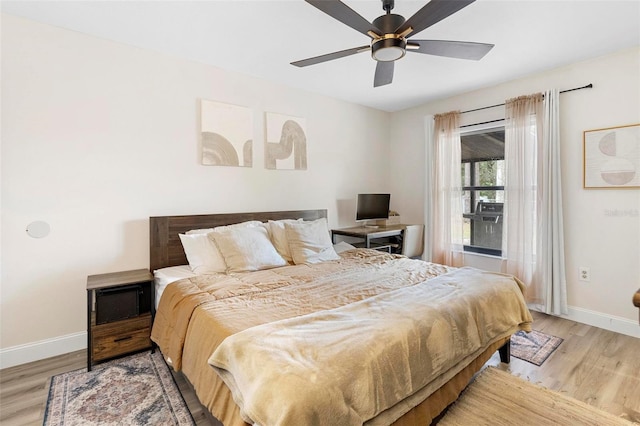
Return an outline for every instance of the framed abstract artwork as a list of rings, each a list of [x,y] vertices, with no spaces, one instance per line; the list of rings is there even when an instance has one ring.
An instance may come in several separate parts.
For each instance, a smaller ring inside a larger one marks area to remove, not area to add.
[[[252,167],[253,159],[253,141],[252,137],[253,127],[252,112],[249,108],[206,100],[201,100],[201,156],[203,165]]]
[[[267,112],[265,115],[265,169],[290,170],[307,170],[307,153],[306,120],[302,118]]]
[[[640,124],[622,126],[584,131],[583,136],[584,167],[583,172],[583,188],[640,188]]]

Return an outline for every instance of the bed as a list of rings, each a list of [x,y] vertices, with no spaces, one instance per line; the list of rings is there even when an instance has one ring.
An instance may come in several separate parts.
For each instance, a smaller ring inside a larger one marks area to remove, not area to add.
[[[529,331],[532,319],[522,297],[523,285],[514,277],[466,268],[453,268],[366,249],[352,249],[316,262],[288,262],[281,266],[250,271],[238,270],[231,273],[189,274],[162,287],[151,336],[172,368],[185,374],[203,405],[224,425],[355,424],[427,425],[455,400],[473,376],[498,349],[503,362],[508,362],[509,336],[518,330]],[[322,222],[326,233],[326,210],[150,217],[150,267],[153,272],[189,265],[179,234],[253,221],[288,221],[286,235],[291,237],[291,230],[306,229]]]

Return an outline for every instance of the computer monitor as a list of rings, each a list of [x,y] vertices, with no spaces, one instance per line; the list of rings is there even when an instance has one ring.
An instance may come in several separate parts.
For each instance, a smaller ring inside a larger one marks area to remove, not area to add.
[[[359,222],[363,221],[388,219],[389,215],[390,198],[390,194],[358,194],[356,210],[356,221]]]

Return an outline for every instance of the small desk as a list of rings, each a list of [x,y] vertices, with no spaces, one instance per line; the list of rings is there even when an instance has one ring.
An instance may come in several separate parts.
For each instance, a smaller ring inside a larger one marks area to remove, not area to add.
[[[406,225],[400,224],[401,225],[396,225],[372,227],[364,227],[362,226],[336,229],[331,229],[332,241],[335,245],[335,236],[339,235],[363,239],[365,248],[384,249],[389,252],[391,252],[391,245],[382,243],[377,245],[371,240],[382,238],[397,236],[402,236],[405,230]]]

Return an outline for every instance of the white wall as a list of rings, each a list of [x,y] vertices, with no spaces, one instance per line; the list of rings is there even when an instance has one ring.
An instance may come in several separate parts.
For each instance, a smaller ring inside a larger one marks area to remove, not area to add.
[[[2,15],[2,172],[0,352],[4,368],[17,358],[34,355],[41,346],[56,347],[63,352],[86,345],[86,275],[148,267],[148,216],[162,215],[328,208],[330,226],[353,224],[356,193],[389,190],[388,145],[390,114],[274,84],[203,65],[6,15]],[[198,100],[202,98],[250,107],[254,114],[254,168],[200,166]],[[264,169],[263,142],[264,114],[269,111],[307,118],[308,171],[277,171]],[[52,226],[50,236],[39,240],[28,237],[24,229],[33,220],[44,220]]]
[[[593,83],[596,88],[562,95],[561,106],[569,299],[574,319],[607,328],[637,328],[637,311],[631,304],[631,295],[640,285],[640,217],[612,217],[605,214],[606,209],[631,210],[640,208],[640,190],[582,190],[582,130],[640,122],[640,51],[636,49],[391,114],[284,87],[209,66],[87,36],[3,14],[2,19],[2,125],[1,165],[0,368],[81,348],[86,344],[85,284],[87,275],[148,266],[148,216],[160,215],[317,208],[328,208],[331,227],[351,225],[357,192],[392,191],[392,208],[400,212],[405,223],[423,223],[424,159],[424,115],[458,109],[462,110],[499,103],[510,97],[556,87],[563,89]],[[198,156],[198,102],[201,98],[247,106],[254,112],[254,168],[201,167]],[[267,111],[307,117],[308,171],[271,171],[263,169],[263,114]],[[35,219],[49,222],[52,234],[43,239],[31,239],[24,230]],[[503,111],[497,109],[464,115],[465,124],[501,117]],[[592,280],[588,285],[577,280],[577,266],[591,266]],[[469,258],[474,265],[499,270],[500,263],[488,258]]]
[[[583,167],[582,137],[585,130],[640,123],[640,49],[636,48],[604,57],[598,58],[529,77],[431,103],[392,115],[391,134],[392,158],[391,175],[392,191],[398,211],[409,222],[423,222],[424,160],[424,116],[454,110],[465,110],[502,103],[507,99],[552,88],[568,89],[593,83],[594,88],[562,94],[560,99],[562,176],[564,197],[564,213],[568,298],[571,318],[640,337],[637,308],[632,305],[631,298],[640,285],[640,190],[583,189],[582,179]],[[463,124],[475,123],[504,117],[504,108],[496,108],[463,115]],[[467,263],[499,271],[501,262],[487,257],[469,256]],[[587,283],[578,280],[579,266],[591,267],[591,281]],[[621,216],[609,215],[610,211],[628,212]]]

